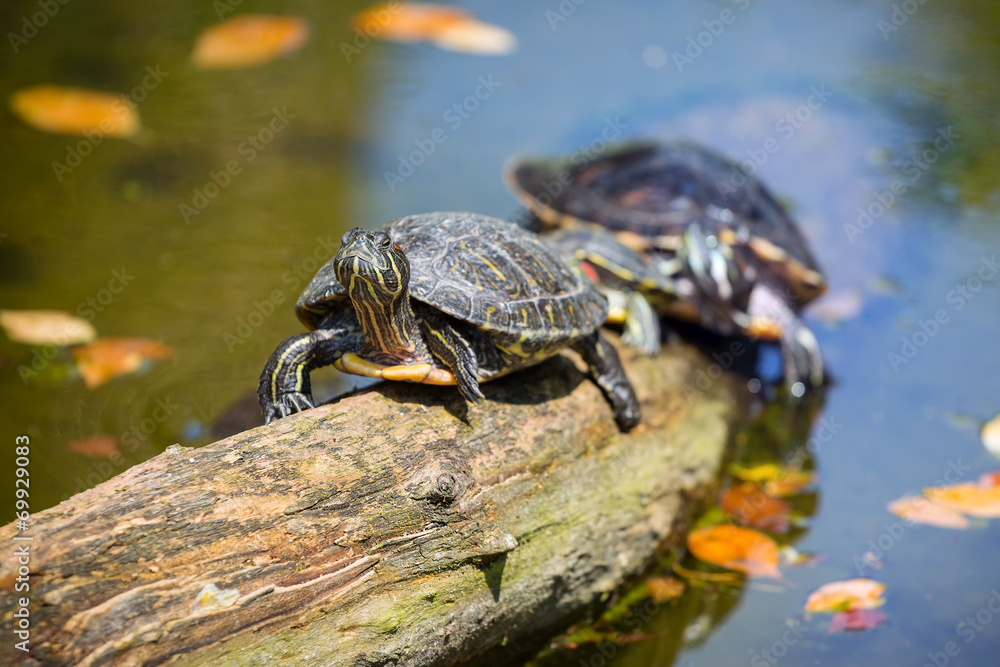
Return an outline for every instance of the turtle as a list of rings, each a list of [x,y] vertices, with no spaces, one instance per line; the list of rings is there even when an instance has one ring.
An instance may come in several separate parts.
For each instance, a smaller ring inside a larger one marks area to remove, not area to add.
[[[618,426],[626,432],[640,421],[639,403],[613,346],[599,333],[608,313],[607,302],[587,278],[572,268],[535,235],[505,221],[472,213],[440,212],[403,217],[369,231],[357,227],[343,234],[340,250],[320,269],[296,302],[297,315],[310,332],[291,336],[278,346],[261,373],[258,394],[265,423],[313,407],[309,378],[310,371],[330,364],[345,372],[393,380],[456,386],[463,397],[473,402],[484,397],[478,384],[542,361],[569,347],[580,354],[611,406]]]
[[[785,381],[795,395],[825,382],[824,366],[816,338],[800,317],[801,307],[825,291],[826,281],[803,236],[786,211],[759,180],[745,174],[737,164],[700,145],[686,142],[643,140],[612,146],[595,159],[510,159],[504,170],[508,186],[543,228],[602,229],[612,232],[619,242],[647,256],[651,266],[673,283],[678,298],[669,300],[662,313],[690,321],[722,335],[744,334],[754,338],[781,342]]]

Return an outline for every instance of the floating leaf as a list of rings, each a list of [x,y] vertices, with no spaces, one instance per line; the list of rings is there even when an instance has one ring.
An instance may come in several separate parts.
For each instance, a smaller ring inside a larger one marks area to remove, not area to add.
[[[765,493],[772,496],[782,497],[796,494],[815,482],[815,473],[783,467],[775,463],[768,463],[750,467],[746,467],[739,464],[730,465],[730,471],[733,476],[745,481],[758,483],[763,485]]]
[[[663,602],[675,599],[681,595],[685,589],[685,584],[680,580],[671,576],[659,576],[650,578],[645,581],[645,585],[652,599],[656,602]]]
[[[451,6],[426,3],[409,3],[389,2],[374,6],[354,16],[351,22],[356,29],[371,37],[395,41],[408,42],[429,41],[443,49],[478,54],[506,54],[516,49],[516,39],[512,33],[500,27],[479,21],[468,11]]]
[[[756,483],[744,482],[730,487],[721,495],[720,504],[722,510],[739,522],[759,529],[774,533],[785,533],[788,529],[792,507],[786,502],[765,493]]]
[[[984,425],[981,431],[981,439],[986,449],[995,457],[1000,458],[1000,415],[998,415]]]
[[[836,581],[824,585],[809,595],[805,607],[807,611],[830,613],[876,608],[884,604],[885,600],[882,596],[885,590],[885,584],[866,578],[859,578],[848,580]]]
[[[936,503],[952,510],[973,516],[991,518],[1000,517],[1000,486],[983,486],[979,483],[962,483],[949,486],[935,487],[924,489],[924,495]]]
[[[98,458],[111,459],[118,455],[118,442],[115,436],[103,434],[84,437],[68,443],[68,448],[73,452],[93,458]]]
[[[213,69],[236,68],[263,64],[281,56],[301,49],[307,41],[309,33],[308,24],[301,18],[294,16],[244,15],[232,18],[205,30],[199,35],[191,58],[197,67]]]
[[[113,377],[131,373],[139,369],[149,361],[169,358],[173,352],[171,348],[155,341],[143,338],[104,338],[86,346],[75,348],[73,352],[81,375],[89,388],[97,387]]]
[[[978,479],[977,484],[983,488],[992,488],[1000,486],[1000,471],[991,472],[982,474]]]
[[[32,345],[51,345],[64,346],[92,342],[98,334],[90,322],[62,311],[46,310],[2,310],[0,314],[0,325],[5,331],[8,337],[15,341]]]
[[[898,499],[888,504],[888,510],[897,516],[916,523],[946,528],[965,529],[969,528],[969,521],[964,515],[947,507],[923,497],[911,496]]]
[[[10,108],[23,120],[37,129],[49,132],[69,134],[99,134],[103,136],[125,138],[135,136],[142,127],[135,105],[125,96],[80,89],[47,85],[41,85],[15,92],[10,99]]]
[[[830,633],[849,631],[860,631],[874,628],[880,625],[886,621],[888,617],[884,612],[878,609],[859,609],[857,610],[838,612],[833,616],[829,630]]]
[[[864,303],[864,293],[860,287],[855,286],[848,289],[825,294],[810,305],[808,309],[808,314],[818,319],[831,323],[839,323],[856,317],[861,313]]]
[[[807,552],[801,552],[790,545],[786,545],[781,547],[779,551],[781,563],[796,566],[812,566],[825,559],[825,556]]]
[[[690,532],[687,542],[689,550],[700,560],[727,568],[743,572],[753,577],[762,576],[780,578],[778,567],[779,551],[776,543],[765,535],[756,531],[736,526],[721,525]]]

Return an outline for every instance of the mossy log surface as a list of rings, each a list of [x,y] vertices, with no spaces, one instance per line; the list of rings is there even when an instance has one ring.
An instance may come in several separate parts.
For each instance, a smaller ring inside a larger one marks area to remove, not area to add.
[[[713,485],[736,415],[733,385],[723,377],[691,400],[680,393],[707,361],[689,348],[672,346],[653,359],[622,353],[643,408],[643,422],[628,435],[619,434],[604,398],[568,356],[483,386],[487,399],[467,408],[455,389],[384,383],[364,392],[197,449],[177,447],[31,518],[31,657],[43,664],[92,664],[363,665],[452,665],[472,661],[485,650],[558,628],[647,567],[660,547],[682,537],[692,509]],[[14,593],[5,585],[0,599],[6,656],[11,657]],[[0,529],[0,540],[11,546],[17,531],[12,524]],[[11,582],[17,565],[5,559],[0,578]],[[203,594],[209,583],[221,593]]]

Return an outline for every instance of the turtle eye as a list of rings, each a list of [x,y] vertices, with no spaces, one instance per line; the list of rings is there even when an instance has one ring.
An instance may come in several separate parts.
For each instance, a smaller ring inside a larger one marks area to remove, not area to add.
[[[391,238],[387,235],[383,235],[379,241],[379,247],[384,250],[388,250],[393,244]]]

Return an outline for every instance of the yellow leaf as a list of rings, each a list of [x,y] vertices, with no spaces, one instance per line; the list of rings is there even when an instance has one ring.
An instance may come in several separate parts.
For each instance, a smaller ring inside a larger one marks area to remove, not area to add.
[[[149,361],[170,358],[173,352],[171,348],[155,341],[143,338],[103,338],[89,345],[73,349],[79,371],[89,389],[96,387],[116,376],[132,373]]]
[[[952,510],[973,516],[991,518],[1000,517],[1000,486],[992,486],[986,487],[979,484],[970,482],[947,486],[928,488],[924,490],[924,495],[936,503]]]
[[[61,311],[47,310],[0,310],[0,325],[5,331],[8,337],[15,341],[32,345],[54,345],[61,346],[74,345],[93,341],[98,334],[90,322]]]
[[[191,58],[197,67],[209,69],[237,68],[262,64],[281,56],[302,49],[310,34],[308,24],[301,18],[294,16],[245,15],[235,17],[207,29],[199,35]]]
[[[805,608],[809,611],[832,613],[865,609],[872,609],[883,605],[885,601],[882,595],[886,589],[884,584],[865,578],[859,578],[850,580],[836,581],[824,585],[809,595]]]
[[[82,89],[45,85],[41,85],[15,92],[10,99],[10,107],[22,120],[38,129],[49,132],[69,134],[100,133],[105,136],[124,138],[136,135],[142,126],[134,104],[125,96],[98,92]]]
[[[969,521],[964,515],[938,503],[923,497],[903,497],[888,504],[889,511],[900,517],[916,523],[946,528],[967,529],[969,525]]]
[[[779,551],[776,543],[769,537],[756,531],[736,526],[721,525],[694,531],[688,536],[688,547],[692,554],[703,561],[742,572],[754,577],[761,576],[780,578],[780,573],[778,569]]]
[[[376,5],[354,16],[351,22],[356,29],[371,37],[395,41],[408,42],[430,41],[441,48],[468,53],[481,54],[506,54],[516,48],[516,39],[513,34],[501,27],[479,21],[468,11],[451,6],[428,3],[409,3],[389,2]]]
[[[785,496],[797,494],[815,481],[815,473],[789,468],[784,468],[774,462],[751,467],[747,467],[737,464],[730,465],[730,472],[736,477],[745,481],[763,484],[765,492],[773,496]]]

